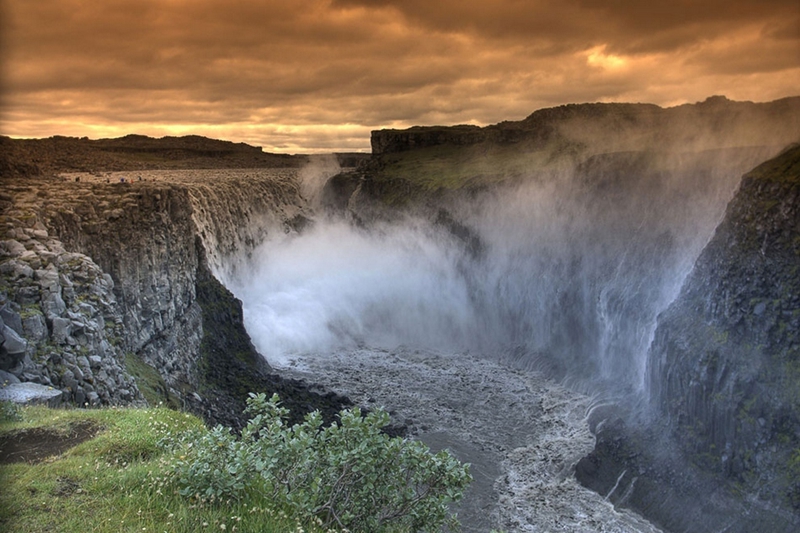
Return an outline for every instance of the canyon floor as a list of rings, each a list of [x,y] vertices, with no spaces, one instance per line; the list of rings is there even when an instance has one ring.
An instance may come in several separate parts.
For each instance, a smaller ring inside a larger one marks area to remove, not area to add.
[[[447,448],[461,460],[470,463],[474,481],[459,507],[459,517],[466,532],[487,532],[493,529],[509,532],[566,532],[647,533],[661,531],[631,511],[614,508],[604,497],[581,486],[573,476],[574,465],[593,448],[594,440],[587,423],[587,416],[601,401],[572,392],[537,373],[518,370],[469,354],[445,354],[399,347],[391,351],[364,349],[294,356],[282,362],[269,361],[283,374],[308,380],[349,397],[359,405],[385,408],[396,422],[408,425],[410,434],[436,450]]]

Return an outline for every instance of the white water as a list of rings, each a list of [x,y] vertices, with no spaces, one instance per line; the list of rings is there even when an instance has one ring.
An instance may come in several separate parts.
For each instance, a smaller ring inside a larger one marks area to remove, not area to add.
[[[302,237],[287,236],[261,247],[246,280],[238,280],[247,315],[247,327],[262,355],[279,364],[292,354],[324,351],[368,345],[377,348],[391,348],[407,342],[426,348],[464,348],[460,339],[468,339],[476,319],[471,305],[465,280],[452,267],[449,246],[438,243],[421,228],[405,227],[390,228],[374,233],[361,232],[340,221],[317,226]]]
[[[293,355],[359,347],[390,349],[400,345],[451,352],[470,351],[526,368],[543,369],[590,392],[598,383],[639,394],[647,392],[646,355],[659,313],[673,300],[699,252],[710,237],[742,173],[758,156],[727,153],[675,156],[617,154],[571,172],[553,173],[464,202],[446,206],[459,228],[409,217],[399,222],[359,228],[344,221],[319,217],[313,227],[301,234],[281,232],[257,248],[235,279],[223,280],[244,303],[247,328],[259,352],[278,365]],[[317,195],[321,182],[336,169],[326,167],[316,174],[306,169],[303,189]]]
[[[410,217],[392,224],[373,224],[368,230],[321,217],[303,234],[275,232],[225,284],[243,301],[246,327],[259,351],[275,366],[350,396],[358,402],[385,405],[399,422],[410,423],[413,433],[433,446],[446,446],[477,467],[476,487],[461,509],[468,531],[486,531],[495,526],[511,531],[658,531],[652,525],[630,513],[617,511],[600,496],[577,485],[572,475],[574,464],[594,446],[585,418],[595,403],[574,389],[596,394],[647,398],[647,351],[659,314],[677,294],[680,285],[720,218],[741,174],[762,156],[726,154],[660,160],[631,166],[631,174],[609,174],[615,164],[552,175],[446,207],[469,238],[450,227]],[[536,371],[541,369],[571,385],[572,391],[549,381]],[[306,172],[308,193],[321,190],[313,172]]]
[[[594,441],[585,420],[594,403],[592,399],[559,386],[535,372],[512,369],[484,358],[462,353],[441,353],[400,347],[393,350],[355,349],[295,356],[283,370],[283,374],[308,379],[347,395],[360,405],[381,406],[393,414],[394,421],[408,424],[412,433],[434,449],[447,448],[463,461],[470,463],[474,480],[458,512],[465,532],[486,533],[494,529],[507,532],[555,533],[559,532],[656,533],[658,529],[633,513],[615,508],[600,495],[581,486],[572,475],[575,463],[593,449]]]

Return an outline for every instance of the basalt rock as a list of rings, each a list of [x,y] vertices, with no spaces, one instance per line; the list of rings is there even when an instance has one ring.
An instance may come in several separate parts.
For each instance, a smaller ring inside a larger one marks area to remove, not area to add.
[[[754,502],[793,509],[800,524],[800,146],[795,146],[746,174],[719,227],[696,263],[677,300],[661,315],[650,354],[649,377],[653,400],[686,457],[700,469],[722,475]]]
[[[373,131],[370,137],[373,155],[385,155],[440,146],[467,147],[477,145],[520,146],[520,150],[540,149],[564,140],[580,149],[587,147],[604,152],[629,150],[646,143],[652,146],[689,145],[702,149],[724,137],[735,138],[733,146],[748,146],[754,141],[752,132],[767,124],[771,125],[757,141],[764,144],[771,144],[796,134],[798,126],[796,117],[800,101],[796,96],[767,103],[733,102],[722,96],[714,96],[700,103],[664,108],[650,104],[612,103],[572,104],[538,110],[521,121],[507,121],[483,127],[471,125],[414,127],[402,130],[388,129]]]
[[[0,243],[0,315],[4,337],[0,365],[23,383],[35,383],[61,391],[65,402],[80,405],[125,405],[161,402],[190,409],[210,422],[239,427],[248,392],[278,392],[299,420],[305,412],[319,408],[329,419],[348,402],[343,398],[318,393],[304,383],[279,378],[254,348],[242,324],[241,305],[211,272],[231,256],[246,255],[272,231],[289,232],[300,213],[299,185],[291,176],[270,171],[263,175],[240,174],[208,174],[205,178],[182,173],[162,181],[142,180],[110,183],[94,176],[78,181],[51,178],[5,179]]]

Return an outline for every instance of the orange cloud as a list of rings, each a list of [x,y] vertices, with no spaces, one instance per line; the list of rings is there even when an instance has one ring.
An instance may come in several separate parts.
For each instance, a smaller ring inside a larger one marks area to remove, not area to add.
[[[714,93],[737,99],[766,100],[797,93],[800,8],[795,1],[635,1],[565,0],[556,4],[540,1],[306,0],[239,1],[211,0],[38,0],[34,2],[2,1],[2,109],[0,133],[14,136],[160,134],[198,133],[258,144],[275,151],[368,150],[370,129],[418,124],[490,123],[523,117],[537,108],[571,102],[596,101],[646,101],[664,105],[701,100]]]

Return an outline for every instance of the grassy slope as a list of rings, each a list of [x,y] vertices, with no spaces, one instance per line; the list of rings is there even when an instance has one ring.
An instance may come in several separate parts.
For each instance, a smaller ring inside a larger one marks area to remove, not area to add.
[[[476,189],[495,184],[512,182],[537,172],[556,168],[563,163],[574,162],[573,158],[579,151],[578,147],[563,140],[554,140],[544,145],[535,146],[524,142],[507,145],[501,145],[487,142],[469,146],[437,145],[410,151],[386,154],[379,157],[379,169],[370,173],[381,193],[382,200],[390,205],[401,205],[410,200],[419,199],[433,192],[445,190]],[[398,187],[398,182],[402,182],[405,186]],[[395,196],[395,191],[403,191]]]
[[[192,429],[203,429],[203,423],[194,416],[162,408],[147,409],[59,410],[37,407],[23,410],[23,422],[0,422],[0,435],[16,431],[43,428],[64,433],[76,424],[91,423],[102,429],[95,437],[63,453],[36,464],[17,463],[0,465],[0,531],[51,532],[129,532],[156,531],[161,532],[234,531],[285,532],[315,529],[290,517],[272,516],[256,497],[242,502],[225,502],[221,504],[195,504],[177,494],[168,474],[172,455],[159,446],[159,441]]]

